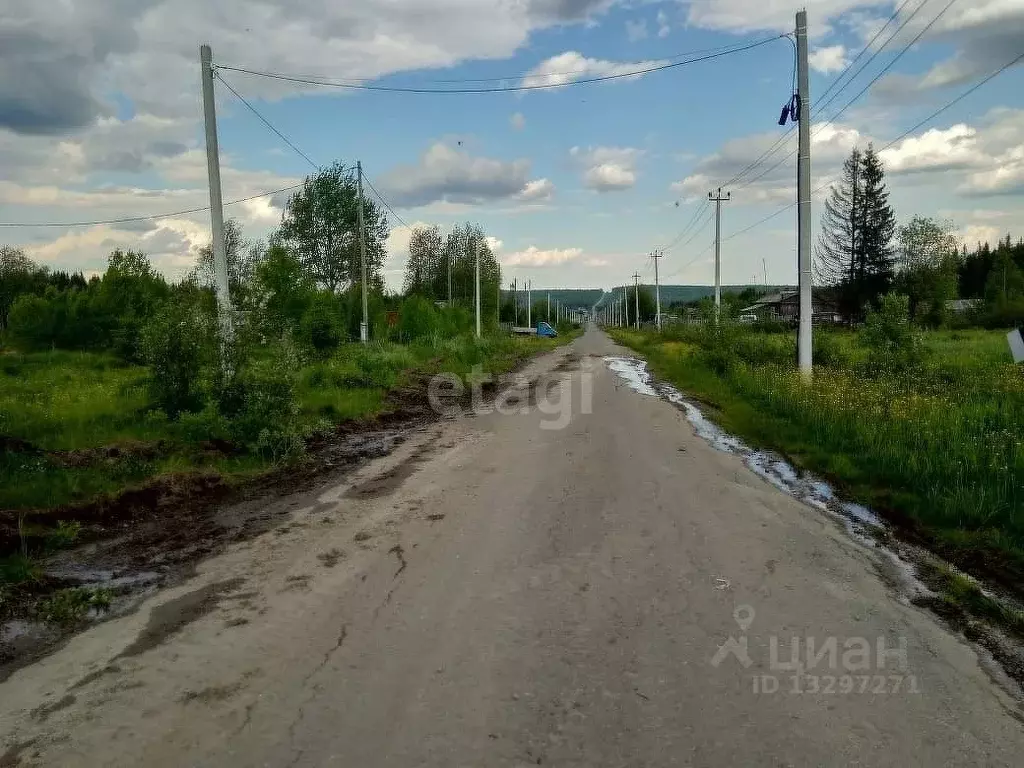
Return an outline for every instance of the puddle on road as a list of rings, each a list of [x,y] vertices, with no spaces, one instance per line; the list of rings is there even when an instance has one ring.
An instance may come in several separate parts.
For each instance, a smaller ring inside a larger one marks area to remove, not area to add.
[[[801,473],[779,456],[768,451],[752,449],[737,438],[726,433],[711,421],[677,389],[670,384],[655,382],[648,370],[646,361],[637,358],[605,357],[604,361],[633,391],[650,396],[660,396],[684,411],[696,434],[720,451],[741,456],[749,469],[778,489],[843,522],[850,534],[859,541],[874,548],[878,546],[875,534],[887,528],[881,518],[870,509],[854,503],[841,501],[827,482],[809,473]],[[914,579],[912,594],[933,594],[924,584]]]

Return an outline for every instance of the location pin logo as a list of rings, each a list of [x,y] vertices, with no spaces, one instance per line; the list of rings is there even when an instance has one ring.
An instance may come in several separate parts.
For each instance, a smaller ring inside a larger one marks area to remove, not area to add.
[[[755,611],[753,607],[749,605],[740,605],[735,608],[733,614],[735,620],[742,631],[745,632],[752,623],[755,616]]]

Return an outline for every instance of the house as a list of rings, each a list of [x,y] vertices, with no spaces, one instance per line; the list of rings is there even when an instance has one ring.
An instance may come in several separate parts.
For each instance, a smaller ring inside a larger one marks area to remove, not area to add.
[[[740,315],[755,315],[761,320],[768,320],[795,324],[799,317],[799,291],[790,290],[767,294],[751,305],[740,310]],[[812,291],[813,322],[822,324],[842,322],[842,317],[837,307],[830,297],[819,291]]]
[[[955,314],[965,314],[974,310],[981,305],[981,299],[957,299],[955,300],[949,300],[945,302],[945,309]]]

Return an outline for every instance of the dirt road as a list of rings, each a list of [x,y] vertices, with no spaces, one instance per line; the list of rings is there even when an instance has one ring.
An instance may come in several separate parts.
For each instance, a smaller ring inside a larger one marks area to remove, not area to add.
[[[949,633],[932,615],[907,603],[879,573],[876,555],[830,518],[783,493],[696,435],[682,412],[662,399],[632,391],[602,357],[627,354],[595,329],[569,347],[538,360],[526,374],[540,383],[511,391],[501,412],[458,417],[424,428],[391,455],[370,464],[344,484],[296,498],[290,523],[205,562],[194,580],[155,595],[135,614],[95,626],[52,655],[0,684],[0,765],[105,766],[431,766],[1020,765],[1024,739],[1019,706],[971,646]],[[794,650],[804,668],[791,668]]]

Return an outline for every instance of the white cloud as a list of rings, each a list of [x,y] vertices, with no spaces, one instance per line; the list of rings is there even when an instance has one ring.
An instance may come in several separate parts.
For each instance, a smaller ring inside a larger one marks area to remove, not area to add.
[[[916,136],[910,136],[880,154],[892,173],[919,173],[960,172],[960,182],[956,189],[962,194],[973,196],[1024,194],[1024,110],[997,109],[986,116],[974,126],[960,123],[945,129],[929,129]]]
[[[605,163],[588,169],[584,175],[584,184],[589,188],[601,192],[629,189],[636,183],[636,175],[634,171],[621,165],[612,163]]]
[[[780,136],[776,131],[747,136],[725,142],[717,152],[699,161],[690,175],[672,184],[671,189],[690,200],[706,197],[707,193],[743,171],[775,145]],[[734,198],[735,204],[791,202],[795,197],[796,140],[794,136],[737,181]],[[812,185],[816,187],[824,183],[838,168],[854,146],[867,144],[868,138],[850,126],[812,123]]]
[[[206,205],[205,162],[201,152],[201,109],[198,90],[198,41],[210,41],[216,62],[278,72],[321,73],[334,78],[371,78],[415,69],[448,67],[468,60],[500,60],[518,51],[536,30],[587,21],[611,6],[611,0],[368,0],[358,3],[220,0],[215,4],[193,0],[109,0],[101,3],[69,3],[64,0],[7,0],[0,18],[0,161],[5,181],[33,191],[9,204],[4,220],[102,219]],[[103,240],[139,247],[142,224],[129,233],[127,225],[97,235],[33,229],[11,231],[16,243],[33,244],[42,254],[83,263],[105,262]],[[277,99],[300,95],[339,96],[338,90],[288,84],[224,71],[223,76],[250,98]],[[278,174],[241,172],[226,151],[222,156],[225,198],[239,197],[287,185]],[[277,200],[255,201],[227,210],[259,235],[278,217]],[[165,228],[155,227],[161,234],[145,244],[166,249],[177,236],[181,259],[189,258],[190,244]],[[120,188],[108,187],[90,195],[82,190],[107,184],[110,174],[147,174],[138,186],[119,180]],[[223,89],[218,89],[218,108],[224,117],[243,110]],[[205,213],[183,218],[208,226]],[[77,242],[78,256],[62,244]],[[293,138],[303,145],[302,129]],[[526,178],[510,195],[524,189]]]
[[[510,119],[510,124],[513,129],[517,131],[521,131],[525,128],[526,122],[524,115],[520,112],[515,112]]]
[[[808,60],[811,67],[817,71],[827,75],[844,69],[849,63],[845,46],[840,44],[816,49],[809,54]]]
[[[762,30],[792,31],[795,21],[795,12],[807,7],[811,34],[823,32],[828,29],[828,22],[855,8],[885,4],[884,0],[765,0],[753,3],[748,0],[690,0],[687,20],[690,25],[704,28],[744,33]]]
[[[973,249],[977,243],[986,243],[995,244],[1002,236],[1002,231],[997,227],[989,225],[977,224],[969,224],[960,228],[958,232],[961,241],[968,246],[969,249]]]
[[[658,34],[657,32],[659,38],[665,38],[670,34],[671,30],[667,14],[663,10],[659,10],[657,14]]]
[[[547,87],[563,85],[577,80],[598,77],[617,76],[631,80],[642,75],[629,76],[630,73],[666,64],[666,60],[655,60],[632,62],[616,62],[605,60],[588,58],[576,51],[568,51],[545,60],[528,72],[521,80],[521,85],[529,87]]]
[[[578,260],[582,255],[584,251],[580,248],[552,249],[542,250],[533,245],[524,250],[512,253],[502,258],[502,264],[511,267],[547,267],[560,265]]]
[[[636,20],[627,20],[625,24],[627,39],[631,42],[636,42],[647,38],[648,34],[646,21],[642,19]]]
[[[381,191],[393,204],[404,207],[417,207],[439,202],[474,205],[526,195],[535,199],[544,191],[549,195],[552,187],[546,179],[533,182],[529,179],[530,161],[525,159],[509,161],[473,156],[466,151],[439,142],[431,146],[415,165],[396,167],[380,178]]]
[[[627,147],[596,147],[582,148],[577,146],[570,149],[570,156],[583,170],[583,183],[587,188],[600,192],[619,191],[631,188],[635,185],[637,178],[636,164],[643,154],[643,150]]]
[[[892,147],[882,151],[880,155],[890,173],[908,173],[922,171],[931,171],[970,167],[980,161],[983,157],[977,150],[977,130],[964,124],[958,124],[946,129],[929,129],[918,136],[910,136]]]
[[[524,203],[537,204],[550,201],[554,197],[555,185],[547,178],[540,179],[529,181],[523,189],[516,195],[516,199]]]

